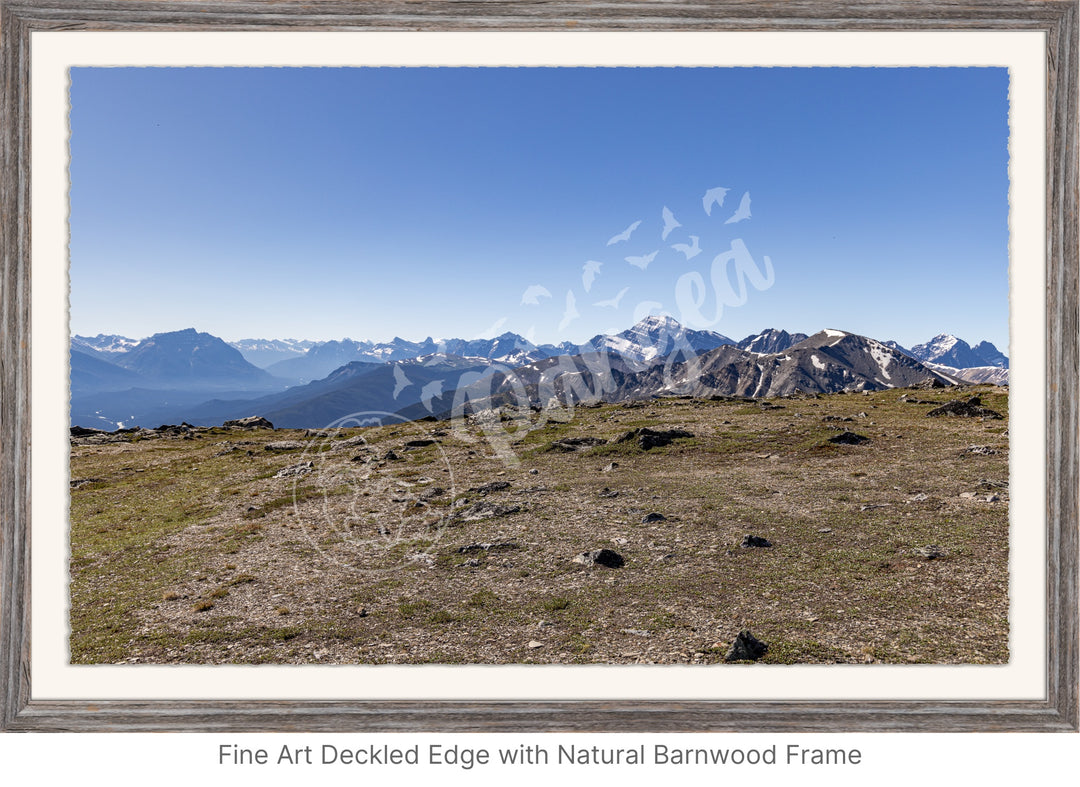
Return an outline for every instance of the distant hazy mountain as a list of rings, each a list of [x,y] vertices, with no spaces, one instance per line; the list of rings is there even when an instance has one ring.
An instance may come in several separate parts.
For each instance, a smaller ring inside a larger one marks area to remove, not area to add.
[[[70,355],[71,390],[77,395],[94,392],[123,390],[145,384],[145,380],[137,373],[100,358],[97,350],[91,355],[74,345]]]
[[[422,403],[464,387],[492,372],[492,365],[485,361],[448,355],[432,355],[423,358],[384,363],[352,362],[336,370],[326,378],[282,392],[245,400],[213,400],[178,411],[165,420],[184,420],[197,425],[219,424],[226,420],[256,414],[268,418],[275,426],[321,428],[347,416],[363,413],[372,416],[391,413],[413,406],[419,407],[418,417],[428,414]]]
[[[429,337],[417,343],[396,337],[389,342],[377,343],[347,339],[317,343],[310,347],[304,355],[277,362],[267,367],[267,371],[279,377],[302,381],[321,379],[345,364],[357,361],[381,363],[406,360],[440,354],[482,359],[512,365],[576,351],[573,344],[536,346],[519,335],[509,332],[491,339],[447,339],[437,340]]]
[[[143,340],[125,352],[116,354],[116,364],[137,373],[152,386],[175,388],[214,387],[243,388],[271,388],[282,384],[269,374],[246,361],[240,352],[217,337],[191,329],[157,334]]]
[[[911,348],[911,355],[920,360],[960,369],[987,366],[995,366],[1008,369],[1008,359],[991,343],[982,341],[973,348],[964,341],[952,335],[940,334],[926,343],[917,345]]]
[[[263,415],[279,426],[323,427],[344,416],[367,411],[403,413],[410,417],[447,413],[466,402],[471,410],[518,400],[523,391],[533,406],[545,406],[550,399],[619,401],[669,395],[772,397],[790,394],[872,390],[959,381],[1007,383],[1007,369],[985,362],[974,368],[920,361],[915,353],[970,360],[964,353],[1008,363],[987,341],[972,348],[955,337],[941,336],[908,352],[895,344],[832,329],[808,337],[772,328],[736,343],[719,333],[687,329],[671,317],[649,317],[619,334],[597,336],[583,345],[535,345],[511,332],[491,339],[366,342],[347,340],[311,344],[304,354],[277,362],[269,368],[293,379],[319,374],[314,381],[282,390],[283,382],[248,362],[236,347],[195,329],[155,335],[109,357],[118,363],[101,360],[101,350],[72,345],[72,416],[97,424],[186,422],[207,425],[249,415]],[[246,340],[249,352],[289,350],[286,340]],[[122,342],[100,341],[103,346],[123,346]]]
[[[740,349],[756,353],[776,353],[781,352],[809,337],[805,334],[800,333],[790,334],[785,330],[768,329],[759,334],[749,336],[736,344]]]
[[[227,343],[238,350],[249,363],[264,369],[276,362],[301,356],[317,342],[307,340],[285,339],[243,339]]]
[[[84,350],[92,350],[104,353],[112,354],[126,352],[138,344],[138,340],[116,335],[99,334],[93,337],[75,336],[71,339],[73,348]]]

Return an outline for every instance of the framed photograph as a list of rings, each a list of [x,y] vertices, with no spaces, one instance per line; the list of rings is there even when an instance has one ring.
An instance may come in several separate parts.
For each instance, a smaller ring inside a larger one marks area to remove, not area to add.
[[[0,2],[3,63],[3,365],[0,371],[0,702],[3,730],[262,731],[294,728],[300,712],[308,731],[1077,731],[1077,5],[1074,1],[766,6],[760,3],[558,5],[409,3]]]

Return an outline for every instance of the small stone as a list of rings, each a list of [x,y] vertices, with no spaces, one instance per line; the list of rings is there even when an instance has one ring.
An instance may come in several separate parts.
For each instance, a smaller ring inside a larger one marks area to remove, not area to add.
[[[485,552],[515,550],[520,548],[516,542],[497,542],[495,543],[476,543],[461,547],[457,550],[459,554],[471,554],[483,551]]]
[[[535,475],[539,473],[538,469],[533,468],[528,471],[530,475]]]
[[[397,453],[390,449],[384,456],[384,460],[389,461],[399,461],[401,457]]]
[[[271,451],[283,451],[303,449],[306,444],[300,441],[275,441],[273,442],[269,442],[264,445],[264,450]]]
[[[273,478],[280,478],[304,475],[313,472],[313,462],[308,461],[296,464],[285,468],[277,472]]]
[[[768,645],[756,639],[749,630],[742,630],[731,645],[725,656],[725,661],[755,661],[761,658],[768,650]]]
[[[664,521],[668,518],[659,513],[654,512],[645,515],[641,520],[642,524],[649,524]]]
[[[824,527],[826,528],[821,528],[816,532],[824,534],[830,533],[832,532],[832,528]]]
[[[925,493],[919,493],[908,499],[908,502],[921,502],[925,501],[929,499],[929,495]]]
[[[977,497],[977,493],[969,491],[960,493],[959,497],[965,499],[974,499]]]
[[[618,496],[618,492],[606,487],[598,493],[600,498],[614,498]]]
[[[946,556],[939,546],[932,545],[931,546],[923,547],[916,549],[915,552],[926,560],[932,560]]]
[[[618,463],[615,462],[611,462],[602,469],[602,472],[611,472],[619,467]]]
[[[772,547],[772,543],[765,538],[747,534],[743,539],[740,545],[743,548],[768,548]]]
[[[357,611],[357,615],[360,617],[365,617],[369,614],[365,607],[360,606]]]
[[[545,643],[535,640],[530,640],[527,645],[528,648],[533,649],[538,649],[543,647]]]
[[[869,442],[870,438],[849,431],[845,431],[828,439],[830,443],[845,445],[856,445]]]
[[[996,494],[989,494],[983,499],[987,502],[998,502],[1001,498]]]
[[[476,487],[471,488],[467,491],[473,492],[477,492],[482,494],[486,494],[491,492],[504,490],[510,487],[510,482],[506,481],[495,481]]]

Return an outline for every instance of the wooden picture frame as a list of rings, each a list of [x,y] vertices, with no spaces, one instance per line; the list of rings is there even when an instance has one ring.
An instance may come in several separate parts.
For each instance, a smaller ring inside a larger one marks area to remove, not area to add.
[[[0,0],[0,52],[2,59],[0,218],[2,357],[0,364],[0,729],[8,731],[447,731],[525,732],[856,731],[1076,731],[1080,726],[1078,698],[1078,481],[1077,442],[1078,326],[1078,3],[1074,0],[946,0],[838,3],[819,0],[772,4],[761,0],[602,3],[400,0],[285,2],[250,0],[207,2],[115,2],[107,0]],[[564,31],[657,31],[1043,31],[1046,40],[1047,362],[1046,399],[1047,526],[1046,563],[1047,638],[1044,699],[947,701],[566,701],[548,702],[412,701],[45,701],[32,699],[31,638],[30,362],[30,223],[30,35],[38,30],[213,31],[237,30]]]

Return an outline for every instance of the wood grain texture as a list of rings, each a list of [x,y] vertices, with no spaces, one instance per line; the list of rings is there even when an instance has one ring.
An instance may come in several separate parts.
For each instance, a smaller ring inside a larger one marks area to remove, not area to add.
[[[129,2],[0,0],[0,261],[0,320],[0,610],[0,729],[11,731],[520,731],[1074,731],[1080,728],[1078,693],[1078,584],[1080,468],[1077,455],[1080,336],[1078,300],[1078,9],[1076,1],[976,0],[972,2],[825,2],[821,0],[778,2],[599,2],[468,0],[321,2]],[[1043,701],[902,702],[554,702],[550,703],[410,702],[43,702],[30,700],[30,457],[29,34],[36,30],[629,30],[652,31],[749,30],[1034,30],[1046,32],[1048,71],[1047,124],[1047,305],[1048,622],[1047,699]]]

